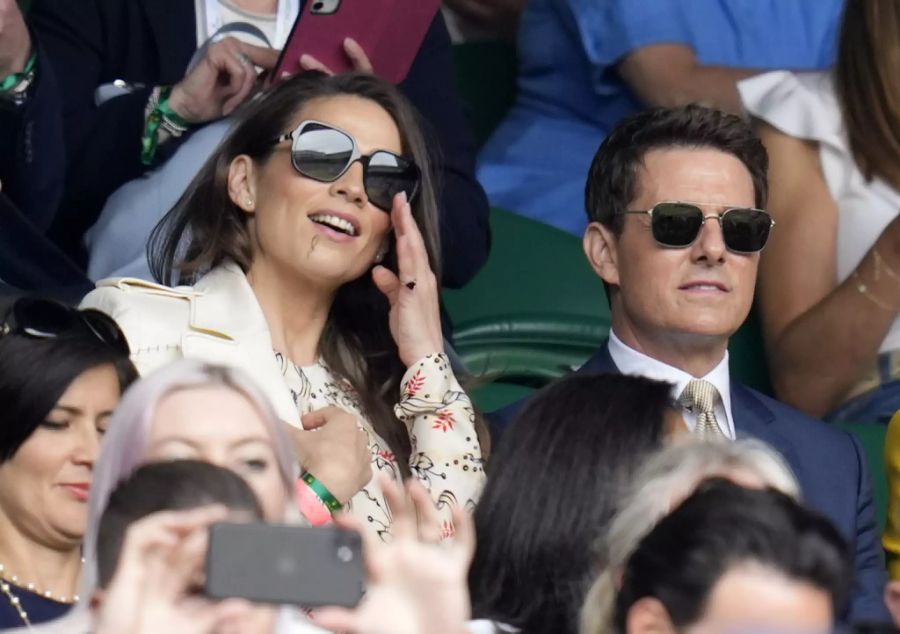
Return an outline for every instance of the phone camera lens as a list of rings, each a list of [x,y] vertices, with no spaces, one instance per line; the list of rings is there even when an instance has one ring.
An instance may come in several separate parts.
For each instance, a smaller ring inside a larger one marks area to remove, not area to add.
[[[337,550],[337,559],[343,563],[348,563],[353,560],[354,556],[353,552],[351,548],[347,546],[340,546]]]
[[[313,10],[317,11],[321,11],[324,7],[324,2],[319,1],[313,3]]]

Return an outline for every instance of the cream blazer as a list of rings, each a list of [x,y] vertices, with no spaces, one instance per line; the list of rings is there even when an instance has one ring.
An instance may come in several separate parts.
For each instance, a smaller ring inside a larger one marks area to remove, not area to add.
[[[120,326],[129,343],[132,359],[140,374],[144,375],[181,358],[194,358],[222,365],[238,367],[251,375],[266,394],[281,419],[296,427],[301,427],[299,415],[274,353],[270,332],[259,304],[238,264],[227,263],[212,270],[193,286],[169,287],[136,278],[111,278],[97,282],[97,287],[84,298],[80,307],[97,309],[112,317]]]
[[[281,420],[300,428],[299,408],[273,347],[267,323],[257,300],[242,270],[231,262],[214,269],[191,287],[168,287],[133,278],[104,279],[83,301],[81,307],[99,309],[117,321],[127,338],[134,363],[142,375],[184,357],[240,368],[250,374],[268,397]],[[454,504],[470,510],[475,506],[485,480],[482,455],[475,428],[475,414],[471,401],[456,380],[445,354],[427,355],[408,369],[402,381],[394,413],[408,428],[411,444],[409,467],[413,475],[429,491],[444,521],[442,536],[453,535],[450,507]],[[350,500],[347,509],[385,540],[390,531],[392,517],[376,477]],[[368,435],[373,475],[385,471],[398,481],[403,477],[395,455],[373,430],[352,395],[343,391],[339,406],[357,416]],[[319,382],[308,405],[336,404],[320,401],[323,391],[346,390],[346,385],[320,364],[313,378]]]

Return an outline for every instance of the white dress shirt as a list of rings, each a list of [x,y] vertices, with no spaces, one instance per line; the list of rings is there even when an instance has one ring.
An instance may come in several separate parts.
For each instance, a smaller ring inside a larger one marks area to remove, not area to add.
[[[727,438],[734,440],[736,436],[731,410],[730,391],[730,376],[728,364],[729,357],[727,351],[721,361],[706,376],[694,377],[684,371],[652,358],[626,345],[610,329],[608,347],[611,358],[622,374],[641,376],[674,384],[673,397],[676,401],[691,380],[698,378],[708,381],[713,384],[718,392],[719,397],[715,400],[714,409],[715,416],[720,429]],[[692,432],[695,428],[697,415],[687,408],[683,408],[683,418]]]

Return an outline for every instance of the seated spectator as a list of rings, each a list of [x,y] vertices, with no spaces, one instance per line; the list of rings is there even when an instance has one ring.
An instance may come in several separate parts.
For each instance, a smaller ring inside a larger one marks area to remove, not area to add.
[[[698,105],[648,110],[622,121],[599,147],[588,176],[584,203],[591,221],[584,235],[584,250],[593,269],[605,283],[611,307],[610,337],[578,372],[637,374],[672,383],[687,425],[699,436],[729,440],[750,436],[766,442],[781,453],[800,482],[805,502],[828,517],[856,547],[856,586],[847,621],[881,621],[886,615],[883,600],[885,574],[864,452],[855,438],[729,379],[728,340],[747,317],[752,304],[758,264],[773,224],[765,209],[768,183],[766,150],[748,123],[736,116]]]
[[[474,616],[510,626],[525,634],[549,632],[578,634],[578,613],[586,591],[596,572],[594,560],[587,556],[593,543],[604,534],[625,486],[644,457],[661,446],[666,439],[688,432],[673,404],[669,384],[631,376],[571,376],[541,390],[521,412],[489,464],[487,485],[475,513],[477,549],[469,577]]]
[[[770,154],[771,191],[770,208],[779,228],[760,267],[760,311],[773,385],[779,398],[803,411],[837,422],[887,422],[900,407],[900,225],[900,83],[895,68],[900,49],[900,6],[892,0],[849,0],[840,34],[838,59],[832,72],[796,74],[785,72],[769,73],[739,84],[746,107],[759,123],[759,133]]]
[[[710,632],[804,632],[825,634],[831,631],[849,596],[852,574],[852,556],[847,543],[827,520],[775,489],[748,490],[727,481],[717,480],[705,484],[655,526],[637,545],[624,567],[615,602],[614,618],[609,628],[600,631],[619,634],[685,631]]]
[[[523,13],[519,35],[519,73],[517,102],[480,153],[477,175],[488,193],[490,203],[581,236],[584,229],[582,177],[587,171],[597,144],[624,117],[648,106],[674,106],[697,102],[738,113],[741,107],[735,83],[764,69],[824,69],[834,61],[834,37],[844,0],[753,0],[720,0],[697,2],[678,0],[612,0],[600,3],[580,0],[531,0]]]
[[[774,488],[794,498],[799,496],[798,484],[787,466],[778,454],[759,441],[749,439],[729,443],[709,442],[681,443],[665,448],[642,465],[621,497],[616,512],[607,532],[596,542],[594,555],[600,572],[587,594],[581,616],[581,634],[595,634],[606,631],[612,619],[616,590],[625,563],[638,544],[671,509],[677,506],[706,479],[725,478],[745,487],[756,488]]]
[[[86,504],[98,447],[121,393],[136,375],[121,333],[109,318],[95,311],[78,311],[48,300],[21,298],[14,301],[5,300],[0,312],[0,507],[0,630],[41,623],[65,614],[78,599],[77,581],[81,572],[81,545],[86,523]]]
[[[156,0],[89,0],[75,4],[67,0],[43,0],[35,2],[29,17],[42,48],[59,79],[64,139],[53,146],[64,146],[68,166],[65,195],[50,234],[74,258],[83,263],[83,234],[96,220],[108,197],[118,188],[164,163],[185,140],[207,123],[229,115],[255,91],[257,69],[272,69],[289,35],[301,3],[296,0],[213,0],[179,2],[165,8]],[[487,258],[490,242],[487,198],[474,176],[475,149],[455,87],[449,38],[441,15],[436,16],[401,88],[434,132],[435,164],[442,186],[437,190],[442,245],[447,256],[442,281],[449,287],[460,287],[475,275]],[[124,217],[94,238],[94,248],[103,251],[113,267],[99,272],[103,277],[131,262],[134,249],[142,253],[149,229],[180,195],[188,181],[199,169],[213,148],[193,152],[179,174],[169,173],[147,185],[157,196],[148,200],[139,180]],[[370,67],[363,50],[349,46],[347,51],[357,70]],[[154,133],[153,112],[164,118]],[[217,134],[220,139],[228,125],[221,125]]]
[[[165,630],[188,634],[204,632],[324,632],[308,623],[285,617],[293,611],[282,609],[277,624],[273,609],[232,600],[215,603],[195,595],[184,601],[204,567],[206,540],[194,537],[214,521],[246,522],[262,519],[262,512],[247,485],[230,471],[192,460],[143,466],[115,489],[99,522],[99,588],[94,594],[95,631],[101,634],[125,632],[136,633]],[[471,520],[458,510],[459,539],[450,550],[421,541],[416,534],[415,512],[428,510],[432,502],[418,485],[407,489],[414,502],[410,504],[398,486],[390,482],[384,484],[400,529],[389,546],[376,541],[364,542],[364,553],[370,572],[366,596],[356,609],[323,608],[314,617],[332,630],[363,633],[390,632],[398,634],[457,634],[462,631],[468,604],[463,579],[473,546]]]
[[[128,390],[110,421],[100,454],[94,465],[82,554],[84,563],[79,596],[91,596],[96,587],[98,546],[96,528],[109,498],[116,486],[144,464],[184,459],[199,460],[230,469],[245,479],[256,496],[265,520],[274,522],[305,523],[299,512],[296,493],[298,467],[285,426],[279,422],[265,396],[251,379],[239,371],[192,361],[180,361],[138,381]],[[87,609],[78,609],[55,624],[61,631],[70,632],[83,625]]]
[[[128,338],[138,370],[144,373],[179,358],[194,358],[244,368],[257,379],[282,420],[291,426],[307,479],[334,510],[346,504],[378,534],[389,534],[391,519],[373,475],[382,470],[397,479],[411,472],[428,490],[448,520],[451,506],[473,507],[484,479],[481,448],[472,404],[455,379],[444,351],[438,306],[435,196],[425,144],[409,103],[391,86],[369,75],[333,76],[307,72],[281,83],[266,98],[249,103],[232,132],[195,179],[185,195],[156,230],[152,247],[153,268],[158,281],[196,281],[194,285],[171,288],[133,279],[106,280],[82,304],[98,308],[117,320]],[[331,405],[351,413],[359,422],[327,424],[314,434],[302,430],[318,424],[316,410]],[[312,470],[313,456],[324,462],[323,470]]]
[[[49,227],[63,193],[65,169],[65,157],[59,146],[62,132],[58,103],[59,98],[55,76],[39,45],[30,34],[19,6],[28,3],[14,0],[0,0],[0,149],[0,189],[22,213],[35,232],[42,235]]]

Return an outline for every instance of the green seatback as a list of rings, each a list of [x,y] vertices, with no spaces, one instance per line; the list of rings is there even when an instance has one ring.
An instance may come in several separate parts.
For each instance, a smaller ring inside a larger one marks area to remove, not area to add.
[[[888,488],[884,457],[884,446],[887,429],[886,425],[878,423],[855,423],[838,425],[838,427],[854,435],[860,442],[865,453],[869,474],[873,484],[873,490],[876,509],[877,524],[880,532],[885,525],[887,510]]]
[[[485,381],[498,380],[537,387],[567,373],[585,361],[597,348],[609,329],[609,313],[602,284],[587,264],[578,239],[557,229],[499,209],[491,211],[493,238],[492,251],[486,266],[465,289],[444,292],[445,304],[454,323],[454,338],[457,351],[472,372]]]
[[[513,102],[516,90],[516,52],[514,43],[505,41],[474,41],[453,45],[457,86],[463,101],[467,117],[480,147],[499,123]]]

